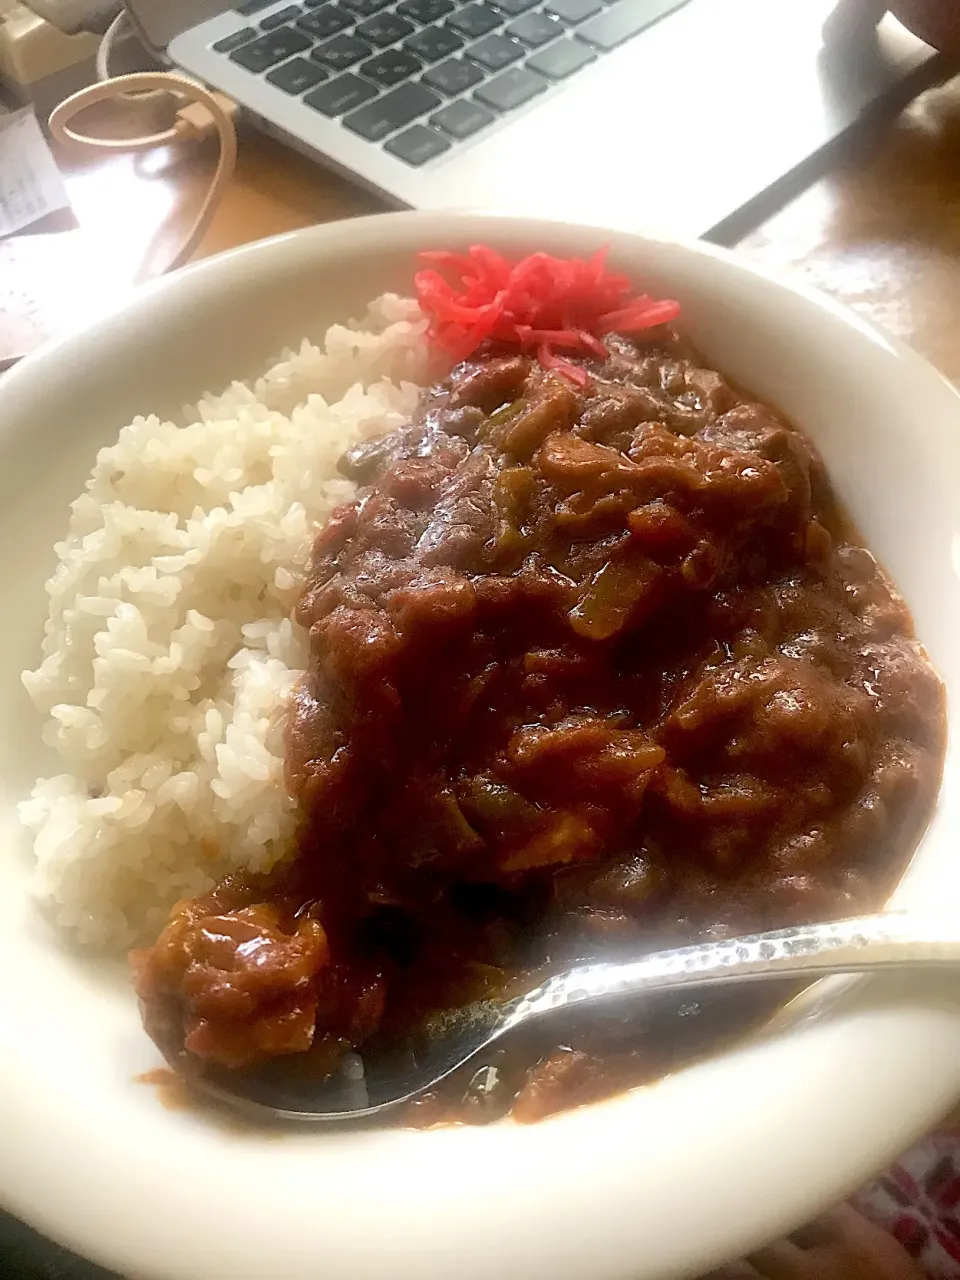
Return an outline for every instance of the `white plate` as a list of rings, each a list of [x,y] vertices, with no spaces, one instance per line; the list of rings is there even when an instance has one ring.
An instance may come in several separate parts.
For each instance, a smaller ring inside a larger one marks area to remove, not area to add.
[[[30,854],[13,808],[48,762],[39,747],[39,722],[20,686],[19,671],[35,661],[45,607],[42,585],[66,521],[66,502],[79,491],[96,452],[138,410],[175,410],[202,390],[257,371],[282,346],[354,312],[383,288],[409,289],[415,250],[483,239],[510,251],[586,252],[609,239],[616,264],[682,300],[687,327],[710,361],[782,409],[814,436],[853,515],[908,597],[921,635],[949,685],[953,720],[960,705],[960,535],[956,489],[960,466],[960,400],[928,365],[831,303],[722,252],[554,225],[450,215],[398,214],[337,224],[251,246],[202,264],[140,295],[120,314],[27,360],[0,383],[0,552],[5,600],[0,645],[0,1071],[0,1201],[67,1245],[139,1280],[313,1280],[513,1280],[636,1280],[691,1275],[796,1225],[865,1180],[941,1114],[960,1091],[960,982],[929,979],[863,983],[845,991],[815,1018],[633,1094],[526,1128],[507,1123],[484,1129],[257,1132],[168,1108],[135,1075],[158,1064],[122,972],[70,952],[36,915],[26,891]],[[956,758],[951,748],[939,808],[898,899],[942,906],[958,897]]]

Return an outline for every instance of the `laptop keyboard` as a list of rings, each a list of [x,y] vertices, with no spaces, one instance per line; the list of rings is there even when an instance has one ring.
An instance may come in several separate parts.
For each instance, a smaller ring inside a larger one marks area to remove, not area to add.
[[[688,0],[383,0],[308,0],[276,9],[277,0],[246,0],[234,7],[250,24],[213,44],[213,49],[319,113],[416,168],[446,153],[647,28]]]

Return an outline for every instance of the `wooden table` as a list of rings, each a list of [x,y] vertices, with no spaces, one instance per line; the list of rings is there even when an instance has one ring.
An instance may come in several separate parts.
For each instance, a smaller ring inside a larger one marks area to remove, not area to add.
[[[856,142],[843,163],[741,241],[740,248],[767,264],[786,267],[915,347],[954,381],[960,382],[960,78],[921,95],[904,113]]]
[[[960,81],[956,80],[926,92],[899,116],[881,121],[848,142],[828,173],[739,240],[740,250],[765,263],[792,270],[915,346],[951,378],[960,381]],[[46,272],[55,321],[74,322],[86,309],[126,294],[144,261],[163,262],[199,200],[213,158],[204,150],[187,154],[98,157],[59,155],[80,230],[64,253],[37,253],[38,271]],[[201,257],[262,236],[382,209],[378,199],[252,131],[242,137],[236,177],[200,249]],[[2,311],[4,282],[0,271],[0,307]]]

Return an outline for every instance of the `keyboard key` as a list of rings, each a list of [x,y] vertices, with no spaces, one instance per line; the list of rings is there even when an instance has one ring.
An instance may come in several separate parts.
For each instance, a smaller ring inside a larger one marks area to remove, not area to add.
[[[456,6],[453,0],[402,0],[397,6],[397,12],[424,25],[437,21],[454,10]]]
[[[467,51],[467,55],[474,61],[491,71],[498,71],[521,58],[526,51],[518,42],[503,35],[498,34],[489,36],[471,46]]]
[[[564,33],[564,28],[559,18],[547,13],[533,13],[522,16],[506,28],[506,32],[529,47],[537,48]]]
[[[314,62],[298,57],[284,64],[267,74],[266,80],[276,87],[291,95],[298,95],[316,86],[327,78],[328,72]]]
[[[521,14],[534,7],[540,0],[497,0],[497,8],[508,16],[513,16]]]
[[[547,81],[542,77],[523,68],[514,68],[509,69],[476,90],[475,97],[493,110],[503,112],[516,109],[547,88]]]
[[[233,6],[235,11],[245,16],[249,16],[267,7],[276,0],[243,0],[243,3],[238,3]]]
[[[547,0],[545,10],[558,16],[566,22],[572,24],[577,24],[600,12],[602,8],[601,0]]]
[[[229,55],[231,59],[251,72],[260,73],[295,54],[311,47],[311,41],[303,34],[290,26],[269,34],[264,35],[234,51]]]
[[[373,51],[371,45],[353,35],[348,34],[338,36],[314,49],[310,56],[337,72],[345,70],[361,59],[369,56]]]
[[[595,54],[586,44],[570,39],[564,39],[534,55],[527,62],[528,67],[554,80],[563,80],[595,59]]]
[[[262,20],[260,26],[262,31],[267,31],[283,25],[301,16],[301,11],[298,5],[291,5],[275,13],[269,15]]]
[[[621,0],[615,6],[595,18],[580,29],[577,35],[605,51],[610,50],[641,31],[683,4],[687,0]]]
[[[415,31],[414,24],[401,16],[387,12],[378,15],[363,23],[356,28],[357,33],[374,44],[380,46],[386,46],[397,42]]]
[[[367,106],[345,117],[342,122],[344,126],[370,141],[378,141],[433,109],[441,103],[440,96],[419,83],[404,85]]]
[[[253,39],[258,34],[254,28],[247,27],[233,33],[214,43],[212,47],[215,52],[228,53]]]
[[[448,105],[431,117],[430,123],[458,141],[464,139],[495,121],[494,115],[479,104],[468,99],[462,99]]]
[[[451,143],[437,132],[422,125],[415,125],[410,129],[387,142],[383,149],[413,166],[419,166],[450,149]]]
[[[501,24],[503,20],[500,14],[486,4],[480,3],[473,3],[467,5],[449,18],[448,25],[469,38],[478,38],[488,33]]]
[[[363,75],[375,83],[388,88],[410,78],[423,69],[423,62],[412,53],[404,49],[392,49],[380,54],[363,64],[360,70]]]
[[[324,4],[299,20],[297,26],[320,40],[334,35],[352,25],[355,20],[355,16],[332,4]]]
[[[483,78],[483,72],[475,65],[459,59],[450,59],[426,71],[421,80],[449,96],[453,97],[478,84]]]
[[[342,0],[343,4],[354,12],[358,17],[363,18],[371,17],[389,4],[391,0]]]
[[[308,105],[330,118],[359,107],[377,96],[377,91],[373,86],[349,73],[340,76],[306,95],[303,100]]]
[[[464,43],[463,38],[446,27],[436,26],[426,28],[410,37],[404,44],[404,48],[411,51],[428,63],[439,61],[460,49]]]

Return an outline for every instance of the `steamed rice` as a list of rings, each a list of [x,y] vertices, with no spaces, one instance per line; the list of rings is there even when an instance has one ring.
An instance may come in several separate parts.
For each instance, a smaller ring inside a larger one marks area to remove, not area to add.
[[[221,395],[206,395],[180,425],[146,416],[123,428],[116,444],[101,451],[85,491],[73,505],[67,538],[56,546],[59,564],[47,587],[51,602],[39,669],[23,673],[24,685],[47,719],[43,738],[59,754],[67,771],[39,781],[20,816],[35,833],[35,891],[59,923],[84,943],[124,947],[155,935],[177,898],[196,895],[232,870],[267,871],[289,846],[296,813],[283,781],[283,731],[286,703],[305,662],[304,636],[290,619],[317,523],[355,491],[335,470],[340,453],[357,441],[399,427],[413,410],[425,371],[424,321],[414,303],[388,295],[376,301],[360,325],[331,327],[322,349],[304,340],[251,387],[236,382]]]

